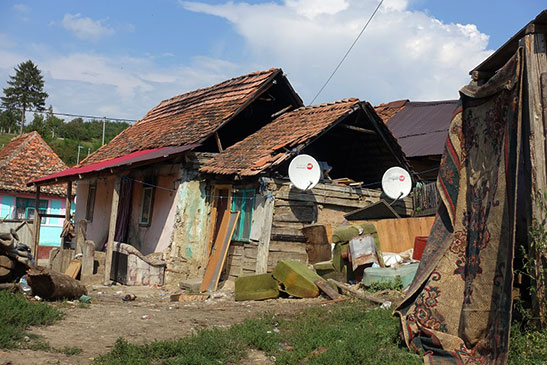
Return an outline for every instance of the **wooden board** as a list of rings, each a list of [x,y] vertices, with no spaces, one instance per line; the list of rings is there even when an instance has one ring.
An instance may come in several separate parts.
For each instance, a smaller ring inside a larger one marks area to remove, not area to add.
[[[65,274],[74,279],[75,279],[80,271],[82,264],[80,259],[79,258],[77,259],[73,259],[69,264],[66,270],[65,269]]]
[[[353,224],[368,222],[373,223],[377,230],[380,242],[380,245],[383,252],[392,252],[397,253],[402,252],[414,247],[414,241],[416,236],[429,236],[435,217],[415,217],[413,218],[387,219],[372,221],[352,221]]]
[[[200,287],[200,291],[214,291],[216,290],[228,250],[240,212],[238,211],[232,211],[228,214],[224,214],[222,220],[213,248],[213,251],[209,259],[204,276],[203,280]]]

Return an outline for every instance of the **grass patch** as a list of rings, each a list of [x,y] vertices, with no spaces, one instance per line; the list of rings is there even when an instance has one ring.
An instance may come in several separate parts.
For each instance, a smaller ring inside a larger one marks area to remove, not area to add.
[[[403,287],[403,283],[401,279],[397,277],[395,280],[387,280],[376,282],[374,282],[364,288],[365,291],[372,292],[378,292],[386,290],[391,290],[400,291]]]
[[[26,328],[33,325],[48,325],[53,323],[63,317],[63,313],[57,309],[45,303],[30,302],[20,293],[13,294],[6,291],[0,291],[0,322],[2,326],[0,333],[0,348],[4,349],[17,348],[24,337]]]
[[[291,318],[281,318],[275,315],[267,314],[255,319],[250,319],[226,329],[204,329],[191,336],[175,340],[154,342],[143,345],[133,345],[119,338],[111,352],[95,359],[96,364],[147,364],[152,363],[175,364],[217,363],[237,363],[252,348],[262,351],[276,359],[277,364],[297,364],[306,358],[309,364],[361,363],[366,364],[391,364],[395,363],[420,364],[422,359],[399,345],[399,321],[389,311],[369,307],[360,302],[310,309]]]
[[[518,325],[513,325],[511,329],[511,333],[510,350],[508,360],[509,364],[529,365],[547,363],[547,329],[542,330],[528,329],[524,330]]]

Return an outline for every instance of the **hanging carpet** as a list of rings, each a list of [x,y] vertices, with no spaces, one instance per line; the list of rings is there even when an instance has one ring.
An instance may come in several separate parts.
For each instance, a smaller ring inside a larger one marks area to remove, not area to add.
[[[516,184],[521,132],[523,56],[521,49],[483,86],[466,86],[460,90],[460,102],[451,122],[437,182],[437,186],[442,200],[417,273],[405,299],[395,311],[401,318],[404,339],[408,347],[421,353],[426,364],[477,364],[506,363],[511,315],[513,274],[512,266],[515,231]]]

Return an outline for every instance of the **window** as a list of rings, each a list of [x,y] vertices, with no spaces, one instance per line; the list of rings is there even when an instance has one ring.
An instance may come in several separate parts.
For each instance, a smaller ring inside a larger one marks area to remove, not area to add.
[[[154,188],[148,186],[143,188],[142,203],[141,208],[141,212],[139,224],[142,225],[150,225],[151,221],[153,202]]]
[[[35,199],[29,198],[21,198],[17,197],[16,200],[15,219],[33,219],[34,215]],[[39,200],[39,210],[40,214],[46,214],[48,207],[48,200]],[[44,216],[41,220],[41,223],[44,224],[46,223],[46,219]]]
[[[88,194],[86,206],[86,219],[88,222],[92,222],[93,218],[95,201],[96,194],[96,190],[97,188],[95,183],[88,185]]]
[[[238,241],[249,242],[250,236],[252,217],[253,210],[255,199],[255,192],[252,188],[248,190],[240,190],[236,193],[234,193],[232,200],[232,211],[240,211],[240,216],[234,232],[233,239]]]

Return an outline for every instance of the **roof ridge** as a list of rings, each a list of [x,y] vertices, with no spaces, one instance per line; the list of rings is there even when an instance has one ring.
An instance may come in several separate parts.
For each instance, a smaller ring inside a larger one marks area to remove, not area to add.
[[[216,88],[222,84],[226,84],[232,81],[242,79],[246,77],[255,76],[262,74],[272,73],[276,71],[281,71],[281,68],[270,68],[269,70],[255,71],[247,74],[234,77],[217,83],[213,85],[202,88],[200,88],[183,93],[161,101],[158,105],[159,106],[165,102],[173,100],[179,98],[183,96],[187,96],[208,90]],[[155,108],[151,109],[154,110]]]
[[[33,132],[26,133],[18,136],[12,139],[4,148],[6,147],[12,142],[19,138],[24,139],[21,137],[25,137],[27,139],[22,140],[18,146],[7,158],[0,162],[0,167],[2,167],[11,161],[14,157],[18,155],[19,153],[23,148],[25,146],[38,134],[36,131],[31,131]]]

